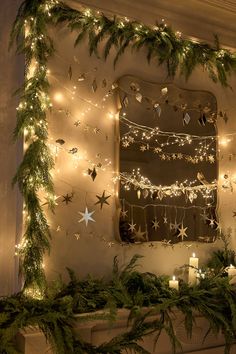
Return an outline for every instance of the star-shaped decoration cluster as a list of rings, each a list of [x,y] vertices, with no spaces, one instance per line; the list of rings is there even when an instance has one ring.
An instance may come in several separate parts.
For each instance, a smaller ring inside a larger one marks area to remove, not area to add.
[[[83,212],[79,212],[79,215],[80,213],[82,217],[79,221],[79,223],[83,222],[84,220],[87,228],[87,226],[89,221],[95,222],[95,221],[92,217],[92,216],[94,212],[94,211],[89,212],[87,207],[86,206],[84,214]]]

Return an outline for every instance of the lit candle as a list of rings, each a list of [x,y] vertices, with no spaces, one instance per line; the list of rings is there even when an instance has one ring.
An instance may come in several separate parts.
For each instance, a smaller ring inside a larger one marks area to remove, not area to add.
[[[231,264],[229,268],[228,269],[228,276],[230,279],[229,283],[232,284],[236,284],[236,268]]]
[[[198,263],[199,259],[197,257],[196,259],[195,253],[193,253],[189,260],[189,284],[191,284],[192,285],[197,283],[198,272],[197,267],[198,269]]]
[[[171,288],[175,288],[173,289],[179,290],[179,281],[175,279],[175,276],[173,276],[172,280],[169,280],[169,287]]]

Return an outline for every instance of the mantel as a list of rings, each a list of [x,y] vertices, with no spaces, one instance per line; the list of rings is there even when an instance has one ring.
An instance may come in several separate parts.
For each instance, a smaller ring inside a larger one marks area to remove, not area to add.
[[[191,339],[187,337],[184,327],[184,320],[180,312],[176,310],[172,315],[175,320],[175,327],[177,336],[181,343],[183,349],[183,353],[189,354],[193,353],[198,354],[224,354],[224,338],[222,335],[217,337],[213,334],[209,333],[209,334],[204,342],[204,337],[208,329],[208,323],[204,318],[197,314],[196,315],[196,324],[193,330],[192,337]],[[127,330],[127,325],[129,310],[121,309],[117,311],[117,320],[111,325],[107,320],[86,320],[83,318],[89,315],[103,314],[104,312],[100,311],[90,314],[77,315],[77,320],[74,325],[74,332],[76,333],[86,341],[95,345],[99,345],[104,342],[111,340],[115,336]],[[17,337],[18,349],[22,351],[23,354],[40,354],[45,353],[52,354],[52,352],[42,333],[38,330],[40,329],[31,327],[19,333]],[[160,337],[155,350],[153,347],[155,336],[144,338],[142,344],[150,353],[167,354],[172,352],[169,337],[163,332]],[[150,317],[150,321],[155,318]]]
[[[171,25],[175,30],[183,32],[184,35],[196,38],[213,44],[215,34],[219,36],[221,45],[231,48],[236,48],[235,34],[236,30],[236,1],[208,0],[174,0],[170,1],[162,0],[138,0],[134,1],[126,0],[102,0],[85,0],[81,1],[77,0],[65,0],[69,5],[77,7],[81,4],[97,8],[105,12],[109,12],[125,16],[136,19],[148,24],[154,24],[156,20],[160,22],[163,18],[167,24]]]

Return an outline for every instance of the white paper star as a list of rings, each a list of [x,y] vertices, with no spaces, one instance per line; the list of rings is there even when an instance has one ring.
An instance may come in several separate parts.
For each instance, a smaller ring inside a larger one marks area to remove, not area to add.
[[[74,236],[75,236],[77,240],[80,239],[80,235],[79,232],[75,233]]]
[[[159,225],[159,221],[157,221],[156,216],[153,221],[152,219],[152,228],[156,231],[160,226]]]
[[[186,233],[186,231],[188,228],[187,226],[185,229],[182,222],[181,227],[178,228],[179,232],[178,236],[176,237],[181,238],[182,242],[183,241],[185,236],[186,238],[188,237]]]
[[[87,227],[89,221],[91,221],[95,222],[95,220],[90,216],[96,211],[89,212],[87,207],[86,206],[84,214],[83,212],[79,212],[80,215],[81,213],[82,217],[79,221],[79,223],[85,221],[86,227]]]

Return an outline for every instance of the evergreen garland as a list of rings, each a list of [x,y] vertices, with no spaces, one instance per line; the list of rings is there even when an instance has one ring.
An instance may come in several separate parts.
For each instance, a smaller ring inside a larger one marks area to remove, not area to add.
[[[191,286],[181,281],[179,291],[169,288],[167,277],[159,276],[149,273],[142,273],[137,271],[136,267],[139,256],[134,256],[126,267],[119,269],[117,259],[114,260],[112,277],[110,281],[88,277],[84,280],[78,280],[73,272],[69,269],[70,281],[67,285],[59,282],[46,290],[44,299],[40,300],[26,297],[23,292],[7,298],[0,299],[0,353],[5,354],[19,353],[14,344],[14,338],[18,331],[27,327],[38,327],[44,334],[56,354],[120,354],[125,350],[131,350],[135,353],[150,354],[140,343],[145,336],[154,334],[157,342],[162,332],[166,332],[172,345],[172,350],[175,354],[181,348],[181,344],[175,332],[175,311],[177,310],[183,315],[186,334],[191,338],[193,328],[195,324],[195,318],[197,313],[208,321],[209,329],[206,333],[206,337],[211,331],[215,334],[223,334],[225,338],[225,354],[230,353],[230,349],[236,338],[236,298],[235,285],[230,285],[228,279],[210,272],[205,279],[200,279],[199,285]],[[115,321],[118,308],[126,308],[129,312],[129,326],[123,333],[96,347],[75,336],[73,332],[73,322],[78,321],[104,320]],[[75,316],[79,314],[85,314],[82,316]],[[97,310],[105,311],[93,312]]]
[[[26,214],[26,227],[20,250],[21,256],[21,270],[24,275],[26,288],[34,286],[43,289],[45,282],[45,278],[42,263],[44,252],[50,249],[50,230],[39,197],[39,193],[44,192],[48,200],[47,204],[53,210],[55,202],[53,192],[53,183],[51,178],[50,171],[53,167],[53,161],[47,146],[48,131],[46,113],[50,108],[49,91],[50,87],[47,77],[47,60],[54,52],[53,43],[47,32],[48,24],[65,23],[68,28],[79,33],[74,45],[78,45],[83,38],[88,37],[90,54],[98,54],[101,41],[104,47],[103,55],[106,59],[113,47],[116,51],[115,64],[128,47],[138,51],[144,49],[147,53],[147,58],[149,62],[155,58],[157,65],[166,64],[169,75],[174,76],[178,68],[181,74],[188,78],[196,67],[200,65],[209,75],[214,82],[219,81],[223,86],[227,86],[227,76],[236,70],[236,55],[225,49],[221,49],[217,37],[215,43],[215,47],[202,43],[197,43],[187,39],[182,39],[169,27],[162,24],[151,27],[142,24],[136,21],[129,21],[115,16],[111,18],[88,9],[79,11],[72,8],[57,0],[24,0],[20,7],[12,29],[10,44],[17,43],[17,52],[25,54],[26,66],[26,76],[25,83],[20,91],[20,102],[17,112],[17,124],[14,134],[15,138],[20,138],[24,135],[28,146],[14,179],[14,183],[17,183],[24,199],[24,210]],[[34,70],[31,74],[32,65],[34,65]]]

